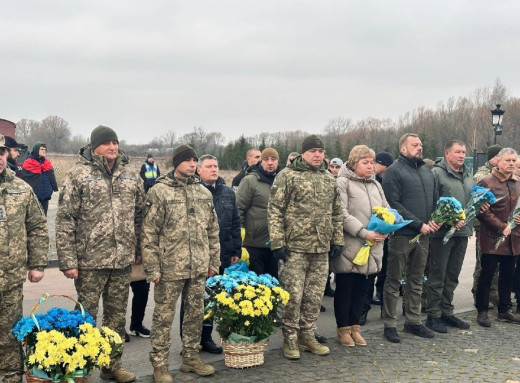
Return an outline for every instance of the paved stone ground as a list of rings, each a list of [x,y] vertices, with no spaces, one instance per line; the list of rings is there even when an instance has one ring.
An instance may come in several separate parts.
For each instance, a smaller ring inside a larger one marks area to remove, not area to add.
[[[185,374],[176,370],[172,371],[175,382],[233,382],[237,381],[254,382],[368,382],[509,382],[520,381],[520,329],[518,325],[493,321],[493,327],[488,329],[480,327],[474,320],[476,315],[473,311],[459,315],[473,326],[468,330],[450,329],[449,334],[436,334],[435,338],[426,340],[400,332],[402,343],[394,344],[387,342],[382,335],[382,328],[372,329],[363,333],[368,343],[367,347],[345,348],[333,339],[329,339],[330,355],[321,357],[305,352],[299,361],[289,361],[284,358],[282,349],[269,350],[265,356],[265,365],[243,370],[225,368],[223,361],[215,362],[216,374],[210,377],[198,377],[194,374]],[[141,377],[138,382],[153,382],[153,377]]]
[[[225,368],[222,355],[200,354],[203,359],[214,364],[217,371],[214,376],[202,378],[193,374],[185,374],[178,371],[180,360],[179,351],[178,320],[176,316],[172,332],[172,347],[170,355],[170,366],[175,382],[294,382],[509,382],[520,382],[520,325],[499,322],[495,321],[496,311],[490,311],[493,327],[488,329],[480,327],[475,321],[476,313],[472,308],[471,286],[474,261],[474,247],[471,241],[464,264],[459,287],[456,291],[455,306],[461,310],[458,315],[472,324],[469,331],[452,330],[447,334],[436,334],[434,339],[425,340],[399,331],[403,342],[395,345],[384,340],[378,307],[374,306],[369,315],[369,320],[362,330],[368,343],[367,347],[344,348],[335,339],[335,328],[333,316],[332,298],[325,297],[323,302],[328,312],[320,314],[318,324],[320,332],[329,338],[330,355],[321,357],[304,352],[300,361],[289,361],[284,358],[280,331],[273,336],[266,353],[265,365],[243,370]],[[38,297],[45,291],[75,296],[74,285],[55,268],[46,270],[46,277],[38,284],[25,283],[24,309],[26,316]],[[136,373],[139,382],[153,382],[151,365],[148,360],[150,344],[148,339],[131,337],[132,342],[125,344],[124,367]],[[55,267],[54,224],[56,197],[50,203],[48,220],[51,243],[49,257]],[[150,326],[153,304],[153,285],[144,324]],[[65,302],[53,302],[48,308],[42,307],[42,311]],[[94,383],[102,382],[95,372]],[[403,316],[397,328],[402,331]],[[214,333],[215,340],[219,337]]]

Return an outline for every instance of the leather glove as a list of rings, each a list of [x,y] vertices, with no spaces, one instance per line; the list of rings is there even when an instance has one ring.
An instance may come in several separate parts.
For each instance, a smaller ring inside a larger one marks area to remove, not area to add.
[[[275,260],[280,261],[286,262],[287,256],[287,250],[285,246],[284,247],[277,249],[276,249],[272,251],[273,257]]]
[[[341,254],[343,247],[344,246],[338,245],[331,245],[328,255],[329,255],[329,259],[333,259],[337,257]]]

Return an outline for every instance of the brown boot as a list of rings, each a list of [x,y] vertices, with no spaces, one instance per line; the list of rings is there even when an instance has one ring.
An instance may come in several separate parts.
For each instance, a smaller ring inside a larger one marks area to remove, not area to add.
[[[351,326],[346,326],[348,327],[343,327],[337,328],[337,333],[340,344],[349,347],[354,347],[355,343],[351,336]]]
[[[169,371],[168,366],[164,365],[162,366],[154,367],[154,370],[153,375],[155,383],[172,383],[173,379]]]
[[[127,371],[123,368],[119,368],[121,369],[113,370],[109,370],[103,369],[101,373],[100,374],[100,378],[104,380],[115,380],[119,383],[127,383],[132,382],[136,380],[136,376],[132,373]]]
[[[198,355],[193,357],[183,357],[181,366],[179,368],[181,372],[194,372],[200,376],[205,376],[212,375],[215,371],[214,367],[210,364],[207,364],[202,361]]]
[[[360,332],[361,326],[359,325],[353,325],[352,328],[351,334],[352,338],[356,345],[361,346],[366,346],[367,344],[365,340],[361,335]]]

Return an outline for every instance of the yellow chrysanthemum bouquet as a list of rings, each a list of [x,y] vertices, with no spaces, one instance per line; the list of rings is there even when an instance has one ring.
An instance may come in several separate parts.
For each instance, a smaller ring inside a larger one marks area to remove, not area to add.
[[[122,345],[121,337],[108,327],[97,328],[91,315],[84,311],[83,307],[77,302],[80,309],[71,311],[61,308],[53,308],[45,314],[34,314],[36,308],[50,297],[55,295],[45,294],[33,308],[30,316],[24,317],[17,322],[12,331],[14,335],[24,346],[28,381],[35,378],[57,382],[66,381],[71,382],[77,379],[93,373],[96,369],[109,366],[112,355],[118,352]],[[75,301],[67,296],[62,296],[69,299]]]
[[[275,331],[275,314],[280,304],[285,305],[289,299],[289,293],[281,288],[277,279],[267,274],[259,276],[252,272],[233,271],[227,274],[215,276],[208,279],[206,285],[210,295],[206,318],[213,315],[219,333],[224,340],[235,343],[251,343],[265,341]]]

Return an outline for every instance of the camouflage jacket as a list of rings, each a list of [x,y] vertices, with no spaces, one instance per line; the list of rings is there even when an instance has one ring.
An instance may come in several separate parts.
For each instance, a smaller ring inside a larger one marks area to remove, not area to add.
[[[94,155],[89,146],[80,150],[80,161],[66,173],[60,192],[56,226],[57,251],[60,271],[76,268],[83,269],[122,269],[134,262],[135,256],[140,254],[139,238],[144,202],[144,192],[140,177],[127,171],[126,166],[128,159],[124,153],[120,152],[112,171],[108,169],[106,161],[102,156]]]
[[[194,278],[207,273],[209,268],[218,273],[220,264],[220,250],[218,218],[214,207],[212,194],[200,182],[197,178],[191,177],[185,182],[176,179],[172,171],[165,176],[159,178],[153,188],[148,191],[141,235],[141,245],[143,260],[147,281],[153,281],[160,275],[162,280],[177,280]]]
[[[331,244],[344,245],[342,222],[343,223],[341,206],[339,196],[334,177],[324,166],[317,168],[306,163],[300,156],[294,159],[291,164],[277,175],[271,189],[271,194],[268,206],[268,212],[269,232],[272,250],[286,246],[291,251],[309,253],[321,253],[328,252]]]
[[[493,167],[489,162],[487,162],[482,166],[481,166],[473,176],[473,180],[474,184],[478,184],[479,181],[484,177],[490,174],[491,174]],[[478,231],[480,228],[480,222],[477,218],[473,220],[473,225],[474,229]]]
[[[37,270],[41,271],[48,265],[47,254],[49,245],[46,218],[34,192],[28,184],[16,177],[14,172],[6,168],[0,175],[0,256],[2,260],[2,266],[0,270],[0,292],[7,291],[25,282],[27,270]]]
[[[490,175],[493,168],[493,166],[487,162],[482,166],[481,166],[473,176],[473,180],[474,184],[477,184],[483,177],[488,175],[489,173]]]

